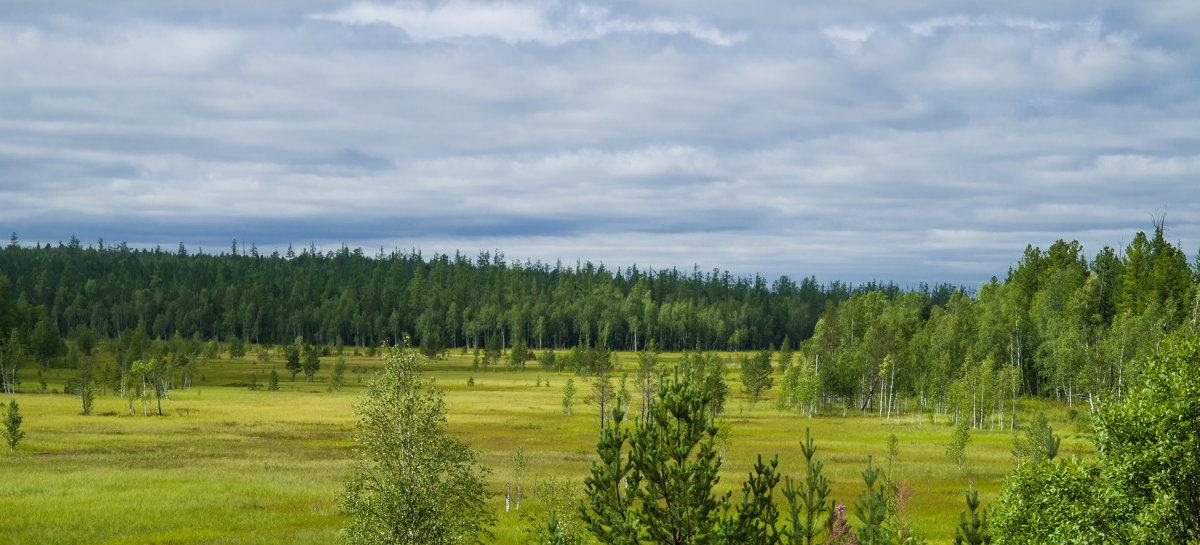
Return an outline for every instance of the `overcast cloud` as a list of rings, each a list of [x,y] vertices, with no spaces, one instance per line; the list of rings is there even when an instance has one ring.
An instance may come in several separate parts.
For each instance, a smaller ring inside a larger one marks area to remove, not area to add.
[[[211,1],[180,4],[145,0],[83,3],[71,1],[6,2],[0,13],[0,226],[29,244],[70,238],[228,252],[232,238],[267,250],[297,246],[422,249],[425,254],[499,248],[510,259],[689,268],[849,281],[950,282],[972,285],[1006,272],[1029,243],[1044,247],[1059,238],[1080,240],[1090,255],[1105,245],[1121,247],[1165,210],[1169,238],[1194,257],[1200,233],[1200,2],[996,2],[844,3],[666,1],[598,4],[570,2]]]

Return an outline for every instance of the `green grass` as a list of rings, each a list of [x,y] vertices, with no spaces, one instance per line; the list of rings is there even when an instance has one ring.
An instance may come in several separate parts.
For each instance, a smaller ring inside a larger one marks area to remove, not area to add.
[[[163,404],[165,416],[142,417],[140,403],[129,417],[127,401],[111,394],[98,398],[91,416],[81,416],[77,397],[60,394],[24,393],[13,396],[20,404],[27,436],[14,454],[0,453],[0,543],[78,544],[83,543],[332,543],[343,520],[334,499],[349,468],[354,422],[351,405],[363,382],[382,363],[375,358],[347,356],[346,388],[330,392],[327,382],[291,382],[281,362],[261,363],[225,359],[207,363],[189,390],[175,390]],[[860,474],[870,454],[878,467],[888,468],[887,436],[894,433],[899,440],[899,457],[889,470],[916,490],[913,511],[918,529],[933,543],[950,543],[966,489],[974,485],[986,502],[995,498],[1003,476],[1012,469],[1010,433],[976,430],[967,449],[967,470],[961,473],[943,453],[953,428],[946,424],[914,423],[908,415],[888,422],[874,416],[826,416],[814,418],[776,412],[769,398],[753,406],[737,393],[725,412],[731,435],[721,476],[722,491],[738,488],[759,454],[779,454],[781,471],[800,477],[804,467],[798,444],[810,427],[836,500],[849,506],[862,488]],[[497,543],[520,543],[525,523],[516,512],[504,513],[504,484],[512,475],[511,454],[522,446],[529,457],[523,513],[539,509],[532,482],[550,475],[571,479],[579,488],[594,456],[597,410],[583,402],[590,390],[579,381],[575,416],[561,415],[561,391],[569,375],[541,372],[534,366],[522,373],[471,371],[471,356],[456,355],[431,364],[427,371],[446,390],[449,430],[480,450],[480,461],[491,469],[492,504],[499,517],[494,533]],[[1091,444],[1067,422],[1067,408],[1040,404],[1063,439],[1060,456],[1087,455]],[[244,387],[254,373],[264,388],[271,368],[281,372],[280,392],[250,391]],[[63,388],[66,371],[49,371],[50,390]],[[23,390],[38,387],[33,370],[22,373]],[[326,380],[333,358],[323,358],[319,378]],[[728,377],[732,392],[741,390],[734,373]],[[632,367],[635,356],[622,353],[621,361]]]

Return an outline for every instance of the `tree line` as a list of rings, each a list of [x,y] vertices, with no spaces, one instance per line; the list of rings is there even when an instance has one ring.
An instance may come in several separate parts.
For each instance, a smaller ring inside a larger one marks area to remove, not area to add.
[[[68,243],[23,246],[14,233],[8,246],[0,250],[0,321],[0,332],[16,327],[27,344],[41,332],[72,338],[82,334],[113,339],[135,329],[154,339],[167,339],[176,332],[229,342],[234,339],[257,344],[288,344],[298,336],[313,344],[369,346],[400,343],[406,333],[422,348],[484,347],[494,336],[503,349],[520,340],[535,349],[601,345],[615,349],[638,350],[652,337],[665,349],[739,350],[779,346],[785,337],[807,338],[827,303],[836,304],[857,293],[879,291],[892,296],[903,291],[894,284],[868,283],[854,286],[836,281],[821,285],[812,276],[796,282],[786,276],[769,283],[762,276],[736,277],[727,271],[611,269],[588,262],[571,265],[506,261],[502,252],[482,252],[475,258],[437,254],[427,259],[417,250],[367,256],[361,248],[321,252],[314,247],[263,256],[253,244],[248,250],[234,242],[227,253],[192,253],[181,243],[176,251],[132,248],[125,244],[83,244],[73,236]],[[945,285],[917,289],[929,307],[945,303],[955,288]]]
[[[249,343],[323,346],[399,344],[406,335],[431,356],[458,347],[483,349],[485,367],[507,348],[520,355],[519,367],[538,350],[577,347],[566,359],[543,353],[543,365],[591,373],[590,366],[576,355],[592,348],[643,350],[652,339],[664,350],[777,350],[779,409],[809,413],[834,409],[970,419],[973,426],[1013,426],[1013,400],[1025,394],[1093,404],[1125,393],[1139,375],[1141,358],[1172,330],[1196,331],[1200,314],[1200,253],[1191,265],[1182,247],[1167,242],[1162,220],[1150,234],[1140,232],[1120,251],[1105,246],[1089,259],[1078,242],[1057,241],[1046,250],[1030,246],[1002,280],[998,276],[970,291],[946,285],[902,289],[894,284],[819,284],[812,276],[797,283],[785,276],[769,284],[762,276],[736,277],[727,272],[619,269],[586,263],[574,265],[506,262],[502,253],[481,252],[476,259],[438,254],[426,260],[419,251],[366,254],[360,249],[323,252],[314,248],[264,255],[233,243],[227,254],[189,253],[182,243],[174,253],[98,243],[86,247],[74,236],[67,244],[22,246],[15,233],[0,254],[0,340],[48,365],[69,360],[61,337],[71,337],[84,352],[101,338],[139,346],[149,339],[181,339],[204,346],[220,339],[235,353]],[[771,387],[769,374],[761,375],[752,397]],[[763,353],[745,362],[762,368]]]

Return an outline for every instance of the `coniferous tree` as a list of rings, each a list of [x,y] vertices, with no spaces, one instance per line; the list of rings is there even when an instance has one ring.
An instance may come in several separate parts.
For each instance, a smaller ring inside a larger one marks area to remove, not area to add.
[[[857,544],[862,545],[889,545],[889,539],[884,529],[884,525],[888,515],[888,508],[882,489],[882,482],[877,489],[876,484],[879,480],[881,470],[872,467],[871,456],[868,456],[868,462],[867,467],[862,473],[865,488],[854,503],[854,511],[862,524],[856,528]]]
[[[713,543],[719,537],[721,512],[728,503],[728,494],[719,499],[714,492],[721,463],[715,448],[717,429],[707,411],[708,394],[677,378],[659,388],[659,399],[651,407],[652,416],[647,422],[636,424],[631,434],[622,424],[625,414],[620,407],[613,408],[611,418],[607,421],[597,445],[598,461],[593,463],[590,476],[585,479],[587,496],[581,515],[589,530],[601,543],[634,544],[643,539],[649,542],[666,544]],[[624,453],[626,442],[629,446],[627,458]]]
[[[813,461],[816,450],[808,428],[806,428],[806,439],[801,444],[801,450],[806,462],[804,479],[796,483],[790,476],[786,477],[783,493],[788,502],[789,525],[787,530],[790,545],[811,545],[822,543],[821,536],[825,533],[825,529],[832,527],[833,505],[825,503],[830,492],[826,477],[822,476],[823,462]]]
[[[960,521],[955,532],[954,545],[989,545],[992,540],[988,528],[988,516],[986,510],[981,510],[977,490],[971,490],[966,493],[966,502],[969,512],[969,518],[967,512],[960,513]]]
[[[776,470],[778,463],[778,456],[773,457],[769,462],[764,463],[761,454],[747,480],[743,484],[743,500],[733,511],[732,515],[722,521],[719,541],[723,543],[733,543],[755,545],[774,545],[781,542],[781,534],[778,527],[779,512],[773,498],[774,490],[780,479],[780,475]]]

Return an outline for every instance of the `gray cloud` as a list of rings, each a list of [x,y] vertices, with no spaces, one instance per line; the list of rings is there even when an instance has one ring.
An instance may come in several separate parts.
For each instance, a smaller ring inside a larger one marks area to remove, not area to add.
[[[835,279],[977,283],[1007,270],[1028,242],[1044,247],[1058,238],[1079,239],[1090,252],[1126,243],[1134,231],[1148,229],[1152,212],[1166,210],[1170,236],[1191,255],[1200,241],[1200,99],[1199,10],[1190,3],[925,3],[876,6],[659,2],[591,4],[560,1],[336,2],[212,2],[201,5],[122,0],[92,5],[52,1],[14,5],[0,29],[0,201],[0,227],[17,231],[24,241],[95,237],[169,247],[181,241],[220,251],[235,237],[269,249],[309,243],[445,251],[502,248],[510,258],[710,268]]]

